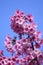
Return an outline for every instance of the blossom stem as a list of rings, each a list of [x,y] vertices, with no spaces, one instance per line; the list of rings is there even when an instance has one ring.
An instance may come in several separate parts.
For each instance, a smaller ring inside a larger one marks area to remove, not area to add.
[[[22,34],[19,34],[19,39],[22,39]]]

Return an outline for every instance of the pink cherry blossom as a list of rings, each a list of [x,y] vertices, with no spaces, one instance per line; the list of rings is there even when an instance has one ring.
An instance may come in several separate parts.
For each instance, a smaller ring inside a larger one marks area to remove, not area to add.
[[[17,36],[12,39],[9,34],[6,36],[4,43],[7,51],[11,53],[10,54],[13,56],[9,57],[4,56],[3,50],[0,50],[0,65],[18,65],[16,64],[21,65],[42,65],[43,63],[43,52],[39,49],[43,43],[43,38],[41,38],[41,32],[37,30],[37,25],[34,21],[34,18],[31,14],[25,15],[24,12],[22,12],[18,10],[17,10],[14,15],[14,16],[11,17],[11,25],[10,23],[11,28],[13,31],[14,32],[19,35],[18,36],[19,39],[16,39]],[[28,35],[27,36],[25,39],[24,35]]]

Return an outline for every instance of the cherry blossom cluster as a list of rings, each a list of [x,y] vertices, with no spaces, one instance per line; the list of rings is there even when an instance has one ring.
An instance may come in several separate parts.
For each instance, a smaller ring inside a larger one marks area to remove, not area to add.
[[[15,15],[11,17],[11,27],[13,30],[14,31],[17,33],[23,33],[21,34],[26,33],[28,34],[31,30],[31,33],[34,32],[36,31],[34,30],[36,27],[37,26],[33,23],[30,24],[32,25],[28,24],[28,20],[29,22],[33,22],[33,16],[29,14],[30,15],[25,16],[23,12],[20,12],[19,10],[17,11],[16,11]],[[33,28],[32,29],[32,27],[33,27]]]
[[[32,60],[37,57],[41,64],[43,59],[43,53],[40,50],[36,49],[39,48],[39,46],[37,42],[37,46],[36,45],[34,45],[34,50],[32,48],[30,39],[25,39],[25,38],[22,38],[22,39],[16,41],[16,44],[13,45],[13,44],[10,43],[7,43],[7,41],[5,41],[6,42],[6,44],[5,44],[6,47],[10,53],[12,54],[12,53],[15,53],[18,59],[19,62],[18,62],[19,65],[29,65],[29,63],[31,63]],[[8,36],[7,39],[10,39]],[[20,57],[22,57],[21,59]],[[10,47],[9,44],[10,44]],[[36,47],[38,47],[36,48]],[[23,60],[21,61],[21,60]],[[22,62],[20,63],[20,62]],[[27,62],[25,63],[25,62]],[[9,41],[10,42],[10,41]],[[14,56],[14,55],[13,56]],[[16,62],[16,61],[15,61]],[[32,62],[33,63],[33,62]],[[27,63],[27,64],[26,64]],[[32,65],[32,64],[31,64]]]
[[[5,57],[3,51],[4,50],[0,50],[0,65],[42,65],[43,63],[43,52],[40,50],[39,49],[43,43],[43,39],[41,37],[41,32],[37,30],[37,26],[35,22],[34,23],[34,18],[31,14],[25,15],[24,12],[20,12],[18,9],[15,13],[15,15],[11,17],[11,25],[10,25],[12,30],[18,34],[19,39],[17,40],[16,38],[17,36],[12,39],[9,34],[7,35],[4,42],[5,44],[5,46],[8,52],[10,52],[12,56],[11,58],[9,57]],[[27,35],[27,37],[26,38],[22,36]]]

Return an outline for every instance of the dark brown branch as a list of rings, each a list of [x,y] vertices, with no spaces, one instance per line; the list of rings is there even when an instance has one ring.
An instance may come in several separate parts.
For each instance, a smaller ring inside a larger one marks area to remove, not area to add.
[[[36,60],[37,64],[37,65],[41,65],[40,64],[36,56],[30,63],[35,62]]]
[[[34,51],[34,46],[32,41],[31,46],[32,44],[32,48]]]
[[[16,42],[16,37],[15,36],[13,40],[12,41],[13,46]]]
[[[37,65],[41,65],[40,64],[38,60],[36,56]]]

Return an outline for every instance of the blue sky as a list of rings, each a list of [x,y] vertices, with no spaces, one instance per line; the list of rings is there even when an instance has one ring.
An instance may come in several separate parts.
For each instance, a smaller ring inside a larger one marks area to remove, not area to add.
[[[34,17],[34,21],[38,24],[38,28],[42,33],[43,35],[43,0],[0,0],[0,49],[3,49],[4,50],[4,54],[8,56],[10,55],[6,50],[4,46],[4,41],[7,34],[11,34],[9,35],[13,38],[15,34],[10,28],[10,17],[15,14],[14,13],[18,8],[20,11],[24,11],[27,15],[29,13],[33,15]],[[42,35],[42,37],[43,37],[43,36]],[[42,49],[43,51],[43,48]]]

